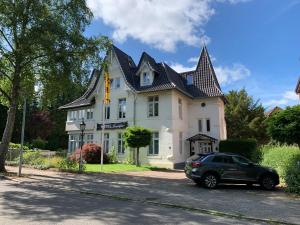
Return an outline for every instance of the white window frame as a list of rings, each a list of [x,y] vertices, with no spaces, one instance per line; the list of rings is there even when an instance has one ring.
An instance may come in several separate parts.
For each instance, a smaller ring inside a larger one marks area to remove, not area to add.
[[[114,85],[114,80],[115,82],[114,78],[111,78],[110,81],[110,89],[114,89],[115,88]]]
[[[86,110],[82,109],[78,111],[78,120],[86,119],[85,118],[85,111]]]
[[[194,81],[193,83],[194,79],[194,76],[192,74],[188,74],[186,77],[187,86],[188,85],[193,85]]]
[[[159,136],[159,132],[152,132],[152,139],[150,144],[148,148],[148,155],[151,156],[155,156],[159,155]],[[157,146],[158,148],[156,152],[155,146]],[[157,145],[155,144],[157,141]]]
[[[152,84],[151,83],[151,77],[149,72],[142,72],[142,85],[145,86]]]
[[[109,153],[109,149],[110,145],[109,147],[110,138],[109,140],[110,136],[109,133],[104,133],[104,138],[103,145],[104,143],[103,150],[104,148],[104,153]]]
[[[120,98],[118,101],[118,119],[121,119],[126,118],[126,105],[127,103],[126,98]]]
[[[78,147],[79,149],[80,142],[79,138],[79,134],[69,134],[69,151],[70,153],[74,152]]]
[[[206,120],[206,131],[209,132],[211,131],[211,122],[210,118],[206,118],[205,122]]]
[[[121,155],[125,154],[125,143],[123,135],[124,134],[120,132],[119,134],[118,132],[118,141],[117,150],[118,154],[122,154]]]
[[[106,105],[104,106],[105,108],[105,116],[104,114],[105,120],[109,120],[110,118],[111,113],[110,112],[110,105]]]
[[[178,107],[179,119],[182,120],[183,118],[183,110],[182,99],[180,98],[178,98]]]
[[[203,119],[201,118],[199,119],[198,120],[198,130],[199,132],[203,132]],[[200,125],[201,123],[201,127]]]
[[[183,132],[180,131],[179,134],[179,152],[181,156],[183,152]]]
[[[68,114],[69,114],[68,117],[68,121],[76,121],[77,119],[77,111],[69,111]]]
[[[118,77],[116,78],[115,79],[115,83],[114,87],[115,89],[119,89],[121,86],[121,79],[122,78]]]
[[[93,139],[94,141],[94,134],[93,133],[89,133],[87,134],[86,135],[86,143],[89,144],[94,143]]]
[[[88,120],[92,120],[93,118],[93,109],[86,109],[86,119]]]
[[[148,117],[158,117],[159,115],[159,96],[157,95],[155,96],[148,96]],[[157,109],[157,115],[156,112],[156,107]]]

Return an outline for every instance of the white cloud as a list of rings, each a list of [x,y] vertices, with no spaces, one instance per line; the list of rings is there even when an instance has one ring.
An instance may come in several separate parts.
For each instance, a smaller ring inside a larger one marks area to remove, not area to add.
[[[230,84],[239,80],[245,79],[247,77],[251,75],[251,71],[248,68],[241,64],[234,64],[231,66],[219,66],[215,67],[215,72],[217,76],[218,80],[220,84],[225,85]]]
[[[177,43],[184,43],[191,46],[199,46],[210,41],[209,37],[205,35],[204,26],[214,14],[215,12],[212,6],[212,2],[220,2],[220,0],[162,0],[113,0],[87,0],[87,4],[91,9],[96,19],[101,19],[103,23],[113,28],[113,39],[119,42],[123,42],[129,37],[163,50],[168,51],[175,51]],[[240,2],[244,2],[246,0],[221,0],[221,2],[227,2],[233,4]]]
[[[299,96],[293,91],[286,91],[282,96],[277,99],[273,99],[268,101],[264,103],[264,105],[269,106],[276,106],[281,105],[279,106],[293,105],[298,103],[299,101]]]
[[[179,73],[184,72],[195,70],[196,66],[196,65],[190,67],[182,65],[183,64],[177,63],[172,63],[170,66],[171,68],[175,70],[175,71]]]
[[[288,100],[295,100],[293,101],[299,100],[299,96],[293,91],[286,91],[284,94],[284,98]]]
[[[197,57],[192,57],[188,59],[188,62],[191,63],[197,63],[199,60],[199,56]]]

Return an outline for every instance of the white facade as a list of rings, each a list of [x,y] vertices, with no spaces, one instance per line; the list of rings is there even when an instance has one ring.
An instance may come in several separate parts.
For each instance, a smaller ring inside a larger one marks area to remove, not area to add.
[[[197,142],[191,144],[186,139],[200,133],[205,134],[216,139],[212,146],[212,151],[218,151],[218,141],[226,138],[226,126],[224,116],[224,101],[219,97],[213,97],[198,99],[194,99],[187,96],[181,92],[175,89],[139,93],[132,90],[128,85],[117,57],[113,53],[112,62],[109,68],[110,79],[117,80],[118,84],[111,87],[111,100],[109,112],[109,119],[105,119],[105,123],[114,123],[127,122],[129,126],[138,125],[149,129],[153,131],[153,137],[152,146],[140,149],[140,158],[141,164],[148,164],[163,167],[173,168],[178,163],[184,162],[191,154],[191,152],[197,153],[211,147]],[[103,76],[101,75],[97,85],[90,98],[94,97],[96,101],[94,105],[87,107],[71,109],[68,110],[68,118],[66,124],[66,130],[69,135],[69,150],[70,152],[79,146],[79,139],[80,135],[79,126],[82,116],[84,116],[84,120],[87,125],[85,132],[85,143],[90,142],[101,144],[101,130],[97,130],[97,124],[102,124]],[[114,147],[118,155],[120,161],[128,160],[130,149],[124,149],[124,143],[122,142],[121,135],[124,129],[105,129],[106,149],[110,150]],[[141,77],[146,73],[150,73],[150,82],[153,82],[154,77],[149,67],[145,64],[140,70]],[[202,129],[199,128],[199,123],[202,124]]]

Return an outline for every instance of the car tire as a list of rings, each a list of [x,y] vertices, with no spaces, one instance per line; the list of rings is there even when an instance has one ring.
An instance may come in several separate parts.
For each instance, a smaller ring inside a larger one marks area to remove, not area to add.
[[[218,184],[218,178],[215,174],[209,173],[210,174],[205,174],[202,180],[202,182],[205,188],[212,189],[216,188]]]
[[[270,175],[267,175],[263,176],[260,180],[260,185],[263,189],[268,190],[274,190],[276,185],[275,183],[275,179],[271,176]]]

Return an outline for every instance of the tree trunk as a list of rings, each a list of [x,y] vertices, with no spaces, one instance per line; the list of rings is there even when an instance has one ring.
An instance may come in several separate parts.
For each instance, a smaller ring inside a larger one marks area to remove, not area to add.
[[[19,93],[19,81],[17,78],[15,81],[14,79],[12,90],[11,99],[8,111],[7,112],[7,119],[5,129],[3,133],[2,140],[0,146],[0,172],[6,172],[5,165],[6,155],[8,151],[9,144],[11,140],[14,127],[15,119],[17,108]]]
[[[137,148],[137,153],[136,162],[136,166],[140,166],[139,157],[139,148]]]

